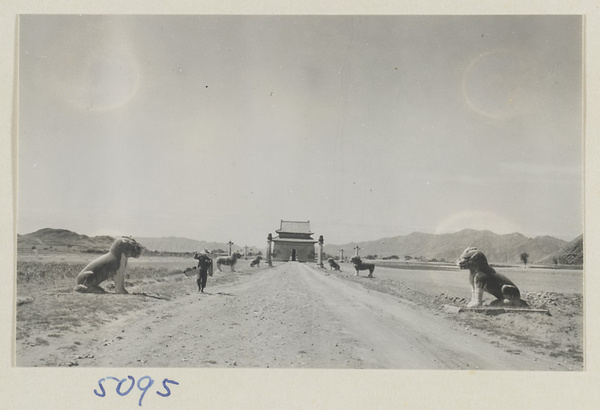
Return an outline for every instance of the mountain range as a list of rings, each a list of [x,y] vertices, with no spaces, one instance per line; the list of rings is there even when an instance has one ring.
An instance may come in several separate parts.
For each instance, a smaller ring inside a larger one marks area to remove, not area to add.
[[[338,257],[342,248],[346,257],[354,254],[354,249],[357,245],[361,256],[376,255],[380,258],[396,255],[402,260],[407,257],[453,262],[467,246],[475,246],[484,252],[491,263],[521,263],[521,254],[525,252],[529,255],[528,262],[550,264],[556,263],[579,265],[583,264],[583,234],[569,242],[549,236],[539,236],[531,239],[519,233],[501,235],[485,230],[466,229],[452,234],[436,234],[414,233],[371,241],[347,243],[343,245],[325,244],[324,253]],[[38,250],[93,252],[106,252],[115,238],[108,236],[99,236],[91,237],[62,229],[45,228],[35,232],[17,236],[17,244],[19,252],[29,252],[33,249]],[[135,239],[149,251],[174,252],[193,252],[205,249],[214,250],[227,250],[227,243],[202,241],[178,237],[166,237],[156,238],[136,237]],[[242,249],[235,244],[231,247],[234,251]]]
[[[533,238],[529,238],[519,233],[514,233],[501,235],[485,230],[465,229],[455,233],[439,234],[412,233],[408,235],[398,236],[365,242],[354,242],[343,245],[324,245],[324,252],[330,255],[339,256],[341,248],[346,256],[354,255],[356,246],[358,246],[360,256],[375,255],[381,258],[395,255],[402,259],[409,256],[413,258],[435,259],[448,262],[456,260],[467,247],[472,246],[476,247],[484,252],[491,263],[521,263],[521,253],[529,254],[528,263],[553,263],[553,259],[568,245],[566,241],[549,236],[540,236]],[[581,262],[583,259],[583,251],[581,247]],[[573,256],[571,260],[580,260]]]
[[[17,236],[17,246],[19,251],[29,251],[34,249],[40,251],[47,250],[60,251],[105,252],[109,249],[115,237],[107,236],[99,236],[91,237],[63,229],[45,228],[32,233]],[[145,249],[150,251],[173,252],[191,252],[200,251],[205,249],[214,250],[222,250],[226,251],[229,246],[225,243],[201,241],[186,238],[174,237],[151,238],[135,237],[136,241],[140,243]],[[231,248],[235,251],[240,250],[240,247],[234,244]]]

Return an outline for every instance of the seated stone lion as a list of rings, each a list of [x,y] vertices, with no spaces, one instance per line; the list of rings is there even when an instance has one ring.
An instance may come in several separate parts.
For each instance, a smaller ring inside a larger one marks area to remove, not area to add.
[[[125,287],[125,273],[128,257],[138,258],[142,251],[142,246],[130,237],[124,236],[115,240],[107,253],[90,262],[78,275],[76,279],[77,285],[73,290],[77,292],[88,293],[105,293],[105,290],[98,285],[108,279],[114,278],[115,286],[115,292],[121,294],[127,294]]]
[[[332,270],[341,271],[339,264],[332,258],[328,258],[327,260],[330,266],[331,271]]]
[[[254,267],[255,266],[260,267],[260,261],[263,259],[262,256],[258,255],[250,262],[250,267]]]
[[[496,297],[496,300],[492,301],[489,306],[507,305],[524,307],[528,306],[527,302],[521,299],[519,290],[515,284],[505,276],[496,272],[489,264],[483,252],[474,247],[468,247],[457,260],[457,265],[462,269],[470,269],[469,280],[471,285],[472,295],[471,301],[466,305],[469,307],[477,307],[482,305],[482,301],[483,293],[486,292]]]

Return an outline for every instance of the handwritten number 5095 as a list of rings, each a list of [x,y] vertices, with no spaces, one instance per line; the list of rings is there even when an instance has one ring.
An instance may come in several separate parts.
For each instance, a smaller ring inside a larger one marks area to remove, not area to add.
[[[136,384],[135,378],[131,376],[127,376],[127,378],[121,379],[110,377],[103,378],[98,381],[98,385],[100,389],[99,393],[95,388],[93,393],[99,397],[106,397],[106,392],[103,383],[106,380],[113,380],[117,382],[116,393],[120,396],[125,396],[130,393]],[[139,399],[138,405],[142,407],[142,401],[145,395],[155,382],[150,376],[144,376],[139,379],[137,383],[137,388],[142,392]],[[165,378],[162,383],[164,389],[164,393],[157,389],[156,394],[162,397],[167,397],[171,395],[171,391],[168,384],[180,385],[176,381]]]

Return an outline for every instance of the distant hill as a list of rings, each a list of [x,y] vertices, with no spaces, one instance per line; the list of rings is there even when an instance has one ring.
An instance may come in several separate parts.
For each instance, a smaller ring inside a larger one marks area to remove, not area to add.
[[[17,236],[17,248],[20,253],[37,251],[39,252],[44,251],[107,252],[114,240],[112,236],[101,236],[91,237],[63,229],[45,228],[32,233]],[[145,248],[150,251],[169,252],[191,252],[200,251],[206,249],[213,251],[219,249],[227,251],[228,247],[226,243],[199,241],[191,239],[176,237],[150,238],[146,238],[134,237]],[[241,250],[239,246],[233,244],[232,248],[234,251]]]
[[[541,236],[533,238],[528,238],[519,233],[501,235],[485,230],[481,231],[469,229],[450,234],[437,234],[413,233],[408,235],[385,238],[374,241],[349,243],[342,245],[324,245],[324,251],[328,254],[338,256],[340,248],[344,250],[346,256],[353,255],[355,246],[359,246],[361,255],[377,255],[381,257],[396,255],[403,260],[405,256],[422,257],[429,260],[436,259],[450,262],[455,260],[467,246],[475,246],[484,252],[491,263],[521,263],[520,255],[524,252],[528,254],[530,263],[538,263],[545,260],[560,252],[567,245],[567,241],[548,236]]]
[[[227,251],[228,245],[225,243],[201,241],[179,237],[164,237],[156,238],[136,237],[136,240],[145,247],[150,250],[154,250],[166,252],[194,252],[206,249],[213,251],[219,249]],[[239,246],[234,244],[232,247],[233,251],[238,251],[242,249]]]
[[[428,260],[436,259],[453,262],[467,246],[475,246],[484,252],[491,263],[505,263],[516,264],[521,263],[520,255],[524,252],[529,253],[529,263],[553,264],[555,257],[562,264],[583,265],[583,234],[571,242],[548,236],[528,238],[519,233],[501,235],[488,231],[466,229],[452,234],[431,234],[417,233],[365,242],[355,242],[342,245],[325,244],[324,250],[327,254],[338,256],[340,249],[344,249],[346,257],[354,254],[354,247],[360,246],[360,255],[376,255],[381,258],[396,255],[402,260],[407,256],[415,258],[422,257]],[[17,245],[19,253],[27,253],[35,251],[94,252],[106,252],[115,238],[108,236],[99,236],[91,237],[62,229],[45,228],[38,231],[17,237]],[[149,251],[170,252],[193,252],[205,249],[227,251],[227,243],[201,241],[178,237],[146,238],[135,237],[137,241]],[[233,244],[233,250],[242,250],[239,246]]]
[[[60,251],[93,251],[97,252],[104,251],[108,251],[115,238],[108,236],[102,236],[90,237],[85,235],[81,235],[71,231],[62,229],[45,228],[32,233],[17,236],[17,247],[19,252],[29,251],[30,252],[34,250],[39,251],[49,250]]]

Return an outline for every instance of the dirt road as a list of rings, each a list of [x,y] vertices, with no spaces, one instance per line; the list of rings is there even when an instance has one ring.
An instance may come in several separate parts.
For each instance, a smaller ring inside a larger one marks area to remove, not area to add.
[[[168,279],[157,285],[186,287],[184,294],[171,300],[153,299],[144,307],[124,317],[108,321],[97,329],[65,330],[58,341],[33,347],[17,346],[17,357],[21,366],[41,365],[39,356],[47,363],[62,361],[81,366],[126,367],[198,367],[283,368],[376,368],[399,369],[564,370],[556,361],[522,345],[515,345],[510,340],[467,328],[442,313],[425,309],[405,299],[366,288],[360,284],[306,264],[286,263],[268,269],[248,270],[244,273],[216,273],[233,279],[226,282],[210,280],[205,294],[195,292],[193,280],[177,284]],[[61,297],[73,298],[131,298],[135,296],[107,295],[82,295],[69,293]]]

